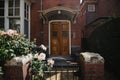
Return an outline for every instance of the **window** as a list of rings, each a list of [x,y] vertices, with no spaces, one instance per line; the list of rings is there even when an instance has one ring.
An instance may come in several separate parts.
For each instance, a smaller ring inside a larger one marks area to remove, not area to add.
[[[88,7],[88,12],[95,12],[95,5],[93,4],[89,4]]]
[[[17,30],[17,32],[20,32],[20,19],[18,18],[9,18],[9,28],[12,29]]]
[[[4,29],[4,18],[0,18],[0,29]]]
[[[4,0],[0,0],[0,16],[4,16]]]
[[[29,36],[29,5],[30,7],[29,2],[26,1],[24,4],[24,20],[25,18],[24,23],[24,32],[26,36],[27,39]]]
[[[4,29],[4,0],[0,0],[0,29]]]
[[[25,19],[27,19],[28,21],[29,17],[29,6],[26,2],[24,8],[24,13]]]
[[[80,0],[80,5],[83,1],[84,0]]]
[[[62,35],[63,37],[67,37],[68,36],[68,32],[66,31],[62,31]]]
[[[13,16],[9,18],[9,28],[12,29],[17,30],[17,32],[20,32],[20,0],[9,0],[8,3],[8,16]],[[19,18],[16,18],[17,17]]]
[[[12,16],[19,16],[20,14],[20,0],[9,0],[8,8],[9,10],[8,9],[9,14],[7,15]]]
[[[57,37],[58,33],[57,35],[57,31],[53,31],[52,34],[53,37]]]

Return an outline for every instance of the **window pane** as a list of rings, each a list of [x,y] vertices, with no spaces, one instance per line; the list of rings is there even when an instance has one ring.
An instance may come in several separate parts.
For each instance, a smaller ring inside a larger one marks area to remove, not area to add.
[[[20,12],[20,10],[21,9],[17,8],[15,10],[15,16],[19,16]]]
[[[20,32],[20,19],[15,19],[11,18],[13,19],[9,19],[9,28],[12,29],[17,30],[17,32]]]
[[[19,16],[20,14],[20,0],[9,0],[9,9],[8,7],[9,11],[8,14],[9,12],[9,16]]]
[[[67,37],[68,36],[68,32],[66,31],[62,31],[62,35],[63,37]]]
[[[27,17],[28,20],[29,18],[29,14],[27,12],[26,16],[27,14],[26,18]]]
[[[26,16],[28,20],[29,18],[29,6],[27,4],[27,11]]]
[[[9,7],[13,7],[13,0],[9,0]]]
[[[53,31],[52,34],[53,37],[57,37],[58,33],[57,35],[57,31]]]
[[[89,4],[88,7],[88,11],[91,12],[95,12],[95,5],[93,4]]]
[[[0,9],[0,16],[4,16],[4,9]]]
[[[28,4],[24,3],[24,8],[26,11],[26,5]]]
[[[20,7],[20,0],[15,0],[15,7]]]
[[[4,8],[4,1],[0,1],[0,8]]]
[[[26,20],[24,20],[24,24],[25,28],[24,26],[24,32],[26,36],[27,39],[29,35],[29,22]]]
[[[4,29],[4,18],[0,18],[0,29]]]
[[[4,16],[4,0],[0,0],[0,16]]]
[[[24,11],[24,15],[26,19],[26,11]]]
[[[9,9],[9,16],[13,16],[13,9]]]

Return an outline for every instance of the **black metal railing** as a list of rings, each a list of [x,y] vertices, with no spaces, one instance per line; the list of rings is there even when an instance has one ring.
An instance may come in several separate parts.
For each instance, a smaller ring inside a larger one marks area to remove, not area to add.
[[[72,65],[64,66],[60,65],[62,66],[54,66],[52,70],[48,71],[45,71],[45,76],[46,80],[79,80],[79,73],[80,75],[79,70],[79,65]]]

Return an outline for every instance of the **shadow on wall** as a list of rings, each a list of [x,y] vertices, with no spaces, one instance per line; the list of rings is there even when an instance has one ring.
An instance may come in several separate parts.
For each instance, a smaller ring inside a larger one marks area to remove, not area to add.
[[[88,39],[88,41],[89,51],[96,52],[100,53],[105,59],[105,68],[114,72],[120,75],[119,69],[120,67],[120,61],[119,63],[120,59],[120,17],[116,18],[111,18],[96,28],[92,33]]]

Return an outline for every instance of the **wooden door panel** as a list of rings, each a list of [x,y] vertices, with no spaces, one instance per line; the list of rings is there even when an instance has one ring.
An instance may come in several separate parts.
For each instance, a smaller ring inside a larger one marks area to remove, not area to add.
[[[58,29],[59,31],[58,26],[59,25],[55,23],[51,23],[51,54],[54,55],[58,55],[60,53],[59,46],[60,46],[59,43],[59,36]]]
[[[62,27],[61,31],[62,29],[61,34],[62,32],[61,37],[61,48],[62,46],[61,54],[64,55],[69,55],[69,24],[67,23],[62,23]]]
[[[51,49],[52,55],[58,55],[59,51],[59,44],[57,43],[59,43],[57,39],[52,39],[51,43],[52,45],[51,44]]]
[[[51,54],[54,55],[69,55],[69,23],[67,22],[53,22],[49,25],[51,25],[50,28],[51,26],[50,30],[51,36],[50,34],[50,38],[51,44],[50,42],[51,46]]]

